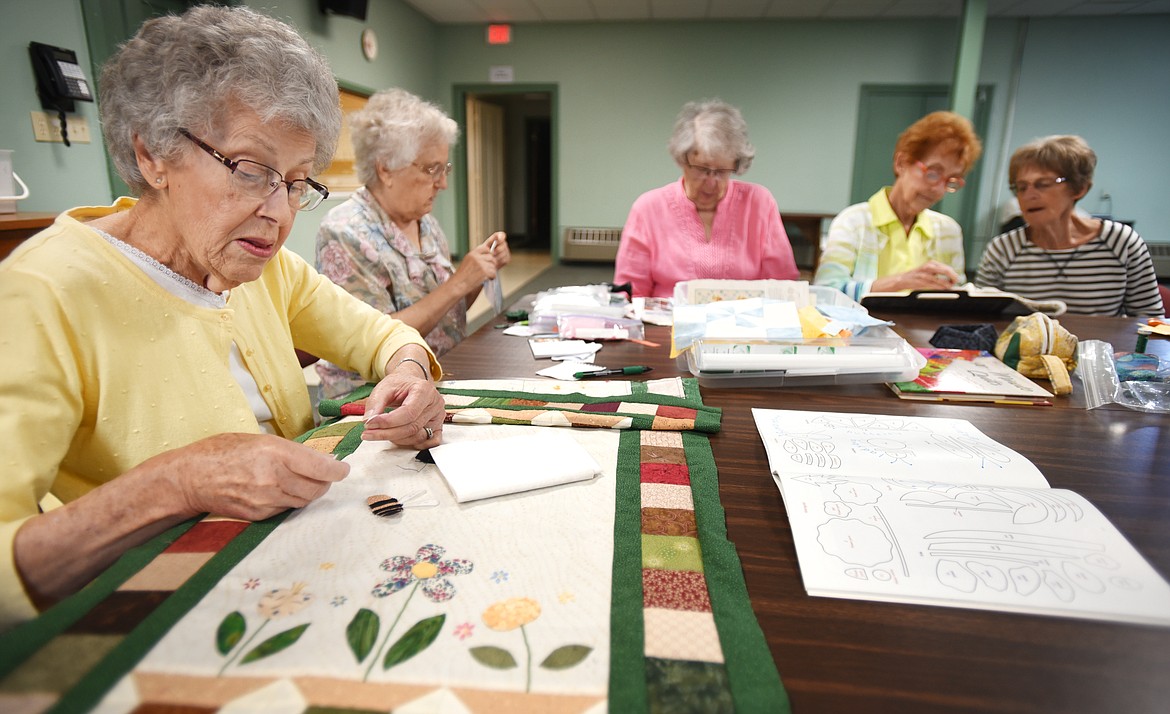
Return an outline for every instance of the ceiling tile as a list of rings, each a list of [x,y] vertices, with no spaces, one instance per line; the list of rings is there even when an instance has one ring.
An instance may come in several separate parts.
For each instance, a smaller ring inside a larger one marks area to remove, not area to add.
[[[896,0],[885,13],[885,17],[925,18],[934,17],[954,17],[958,16],[962,7],[962,0]]]
[[[486,22],[536,22],[542,19],[533,0],[475,0],[474,4],[482,8]]]
[[[542,21],[557,22],[588,21],[597,21],[599,17],[590,0],[528,0],[535,8]]]
[[[447,23],[483,22],[484,18],[477,8],[468,0],[406,0],[406,2],[423,15],[440,24]]]
[[[673,20],[680,19],[703,19],[711,17],[708,13],[708,0],[650,0],[651,19]]]
[[[1051,16],[1065,13],[1071,8],[1081,4],[1082,0],[1023,0],[1009,12],[1013,16]]]
[[[423,15],[440,24],[503,22],[541,22],[746,19],[757,18],[786,19],[838,19],[932,17],[956,17],[962,12],[963,0],[403,0]],[[1170,14],[1170,0],[987,0],[988,17],[1029,17]]]
[[[1096,15],[1114,15],[1135,10],[1141,7],[1144,3],[1139,1],[1117,2],[1104,2],[1101,0],[1096,0],[1093,2],[1083,2],[1070,9],[1069,13],[1073,14],[1087,16]]]
[[[822,13],[821,17],[830,18],[877,18],[884,17],[887,10],[894,4],[896,0],[833,0]]]
[[[766,18],[814,18],[819,17],[833,0],[773,0],[766,13]]]
[[[707,16],[712,19],[746,19],[763,18],[772,0],[712,0]]]
[[[651,18],[649,0],[590,0],[590,3],[595,10],[600,20],[647,20]]]

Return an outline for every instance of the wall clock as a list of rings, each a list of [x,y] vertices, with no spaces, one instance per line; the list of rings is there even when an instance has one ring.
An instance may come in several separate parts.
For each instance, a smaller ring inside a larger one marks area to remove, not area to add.
[[[365,28],[361,34],[361,44],[364,57],[369,61],[373,61],[377,56],[378,49],[377,42],[377,38],[374,30],[370,28]]]

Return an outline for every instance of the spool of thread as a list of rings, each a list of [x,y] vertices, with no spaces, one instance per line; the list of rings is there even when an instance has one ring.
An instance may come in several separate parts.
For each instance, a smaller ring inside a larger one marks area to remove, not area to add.
[[[1135,352],[1144,353],[1147,346],[1148,338],[1148,333],[1140,332],[1139,331],[1135,348]]]

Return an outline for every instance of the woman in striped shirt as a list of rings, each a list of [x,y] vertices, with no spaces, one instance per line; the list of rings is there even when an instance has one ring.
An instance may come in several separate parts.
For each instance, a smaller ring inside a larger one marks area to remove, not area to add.
[[[1022,146],[1013,154],[1009,167],[1010,188],[1017,198],[1026,225],[995,237],[984,251],[977,273],[976,285],[1001,289],[1036,300],[1062,300],[1070,313],[1116,316],[1160,316],[1164,310],[1151,257],[1142,238],[1130,226],[1110,220],[1088,217],[1075,211],[1075,203],[1089,192],[1097,159],[1091,148],[1079,136],[1050,136]]]

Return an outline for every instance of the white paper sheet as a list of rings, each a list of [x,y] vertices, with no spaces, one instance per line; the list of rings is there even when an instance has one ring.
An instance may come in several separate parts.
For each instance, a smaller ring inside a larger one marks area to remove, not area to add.
[[[499,439],[485,440],[451,441],[429,450],[436,464],[458,502],[465,502],[591,479],[600,474],[601,468],[589,453],[570,435],[561,430],[547,429],[543,432]]]

